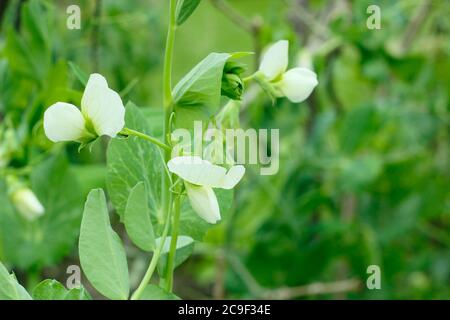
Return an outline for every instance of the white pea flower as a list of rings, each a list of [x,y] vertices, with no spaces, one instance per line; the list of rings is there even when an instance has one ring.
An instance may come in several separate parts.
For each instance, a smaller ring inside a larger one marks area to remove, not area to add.
[[[105,135],[114,137],[121,131],[124,126],[124,121],[125,109],[119,94],[109,88],[106,80],[101,74],[91,74],[84,92],[81,103],[81,111],[75,106],[71,104],[62,102],[58,102],[49,107],[44,114],[44,129],[47,136],[52,142],[67,141],[75,141],[85,143],[91,141],[100,136]]]
[[[259,70],[273,86],[279,97],[285,96],[291,101],[295,103],[299,103],[307,99],[314,89],[318,84],[317,75],[312,71],[306,68],[299,67],[288,70],[288,54],[289,44],[287,40],[281,40],[272,45],[267,51],[263,57]]]
[[[25,218],[31,221],[43,215],[45,210],[41,203],[36,196],[32,190],[26,187],[20,187],[11,194],[11,200],[13,204],[20,214]]]
[[[169,171],[175,174],[184,180],[187,193],[189,199],[192,207],[200,217],[209,223],[214,224],[221,220],[219,205],[215,194],[212,188],[233,189],[245,174],[245,168],[241,165],[232,166],[228,171],[224,168],[213,164],[208,161],[204,160],[197,156],[182,156],[171,159],[168,163]]]

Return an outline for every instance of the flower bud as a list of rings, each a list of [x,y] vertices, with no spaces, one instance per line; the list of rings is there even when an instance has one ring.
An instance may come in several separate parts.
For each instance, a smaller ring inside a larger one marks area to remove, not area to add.
[[[221,220],[220,210],[217,198],[212,188],[203,186],[194,185],[186,182],[185,186],[191,206],[198,215],[207,222],[211,224],[215,224]]]
[[[241,79],[241,75],[245,70],[242,64],[240,64],[234,61],[228,61],[225,66],[223,75],[222,80],[221,94],[230,98],[234,100],[241,100],[244,88],[243,80]]]
[[[8,191],[9,197],[12,203],[18,212],[27,220],[31,221],[43,215],[45,210],[43,206],[35,194],[31,189],[27,187],[15,177],[11,176],[7,176]]]
[[[43,215],[44,213],[44,208],[32,190],[28,188],[23,187],[18,189],[11,194],[11,200],[15,207],[22,216],[26,219],[31,221]]]
[[[11,159],[13,153],[19,148],[17,140],[14,130],[10,128],[8,129],[7,130],[4,126],[0,127],[0,141],[2,142],[0,145],[0,167],[2,167],[6,166]]]

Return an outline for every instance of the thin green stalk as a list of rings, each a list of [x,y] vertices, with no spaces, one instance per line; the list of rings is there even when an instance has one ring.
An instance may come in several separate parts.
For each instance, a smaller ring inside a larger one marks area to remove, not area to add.
[[[167,150],[170,151],[171,149],[169,146],[155,138],[146,134],[128,128],[124,128],[120,133],[124,135],[131,136],[135,136],[141,138],[150,142],[162,148],[167,151]]]
[[[178,233],[179,229],[180,211],[180,195],[176,195],[174,202],[174,206],[173,210],[174,212],[172,228],[172,234],[169,254],[166,272],[166,290],[172,293],[173,285],[173,276],[174,268],[176,253],[176,249]]]
[[[245,84],[248,85],[249,82],[253,80],[254,80],[258,73],[257,72],[249,76],[242,79]]]
[[[163,138],[165,142],[160,142],[160,141],[144,134],[138,133],[140,137],[157,144],[164,149],[164,160],[166,163],[170,160],[171,152],[169,137],[170,117],[172,113],[173,103],[171,81],[173,53],[175,36],[176,22],[176,0],[170,0],[170,19],[166,43],[164,63],[163,88],[164,122]],[[131,298],[131,300],[135,300],[139,299],[150,280],[155,270],[163,248],[169,229],[171,217],[171,207],[172,199],[170,189],[170,178],[166,175],[162,175],[162,203],[163,211],[165,214],[165,224],[159,247],[155,251],[146,273],[143,279]]]
[[[176,8],[177,0],[170,0],[170,17],[166,43],[164,63],[163,88],[164,123],[163,134],[166,143],[170,144],[170,119],[173,107],[172,86],[171,80],[172,74],[172,65],[175,36],[176,22]],[[168,212],[171,205],[170,200],[170,182],[168,177],[164,175],[162,179],[162,208],[164,213]],[[164,155],[164,159],[166,163],[170,160],[171,154],[171,149],[165,149]]]
[[[170,108],[172,101],[172,89],[171,87],[173,53],[174,49],[176,22],[176,0],[170,0],[170,15],[169,26],[166,40],[166,44],[164,62],[164,77],[163,81],[164,99],[164,109]]]
[[[169,211],[165,224],[162,236],[161,237],[161,241],[159,245],[155,250],[148,268],[141,282],[138,287],[132,295],[131,300],[139,300],[143,292],[150,281],[155,270],[158,262],[169,231],[171,213]]]

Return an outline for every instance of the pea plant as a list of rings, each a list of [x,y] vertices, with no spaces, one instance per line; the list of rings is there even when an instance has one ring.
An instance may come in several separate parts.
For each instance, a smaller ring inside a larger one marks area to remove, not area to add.
[[[136,289],[131,291],[126,253],[121,238],[112,228],[109,215],[110,207],[103,189],[91,190],[85,203],[79,238],[79,258],[84,275],[98,292],[109,299],[179,299],[173,291],[174,270],[190,256],[196,241],[201,241],[209,228],[221,221],[233,204],[233,190],[245,175],[245,163],[236,162],[234,151],[227,148],[223,137],[225,130],[238,128],[241,100],[249,83],[256,82],[271,99],[285,97],[295,103],[304,102],[318,83],[316,73],[305,68],[288,69],[288,41],[281,40],[270,47],[263,56],[259,70],[244,78],[246,67],[239,59],[252,53],[211,53],[197,65],[172,88],[172,64],[176,30],[187,20],[197,7],[201,0],[170,0],[170,13],[164,60],[163,83],[163,131],[161,136],[155,129],[158,119],[148,119],[137,106],[129,101],[125,107],[120,95],[109,86],[106,78],[97,73],[87,76],[80,71],[76,74],[85,87],[80,107],[64,102],[57,102],[46,109],[43,119],[44,134],[54,143],[73,141],[79,143],[79,149],[90,148],[103,136],[111,137],[107,153],[107,189],[108,197],[125,228],[127,235],[138,248],[151,254],[148,267]],[[68,290],[55,280],[43,280],[29,294],[0,263],[0,298],[21,299],[90,299],[90,295],[82,286]],[[20,213],[29,220],[38,219],[46,210],[28,187],[12,177],[8,181],[10,197]],[[201,123],[201,129],[208,129],[206,134],[195,132],[195,123]],[[180,132],[189,134],[194,132],[194,141],[186,138]],[[159,276],[159,285],[153,284],[156,272]],[[215,133],[211,139],[210,130]]]

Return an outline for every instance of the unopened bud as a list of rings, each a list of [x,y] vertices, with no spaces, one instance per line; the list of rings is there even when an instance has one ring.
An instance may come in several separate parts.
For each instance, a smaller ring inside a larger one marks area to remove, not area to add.
[[[13,204],[19,213],[26,219],[31,221],[43,215],[45,210],[43,206],[36,196],[32,190],[26,187],[20,187],[12,192],[10,197]]]
[[[234,100],[241,100],[244,88],[243,80],[241,79],[241,75],[245,70],[242,64],[238,63],[234,61],[228,61],[225,66],[223,75],[222,80],[221,94],[230,98]]]

